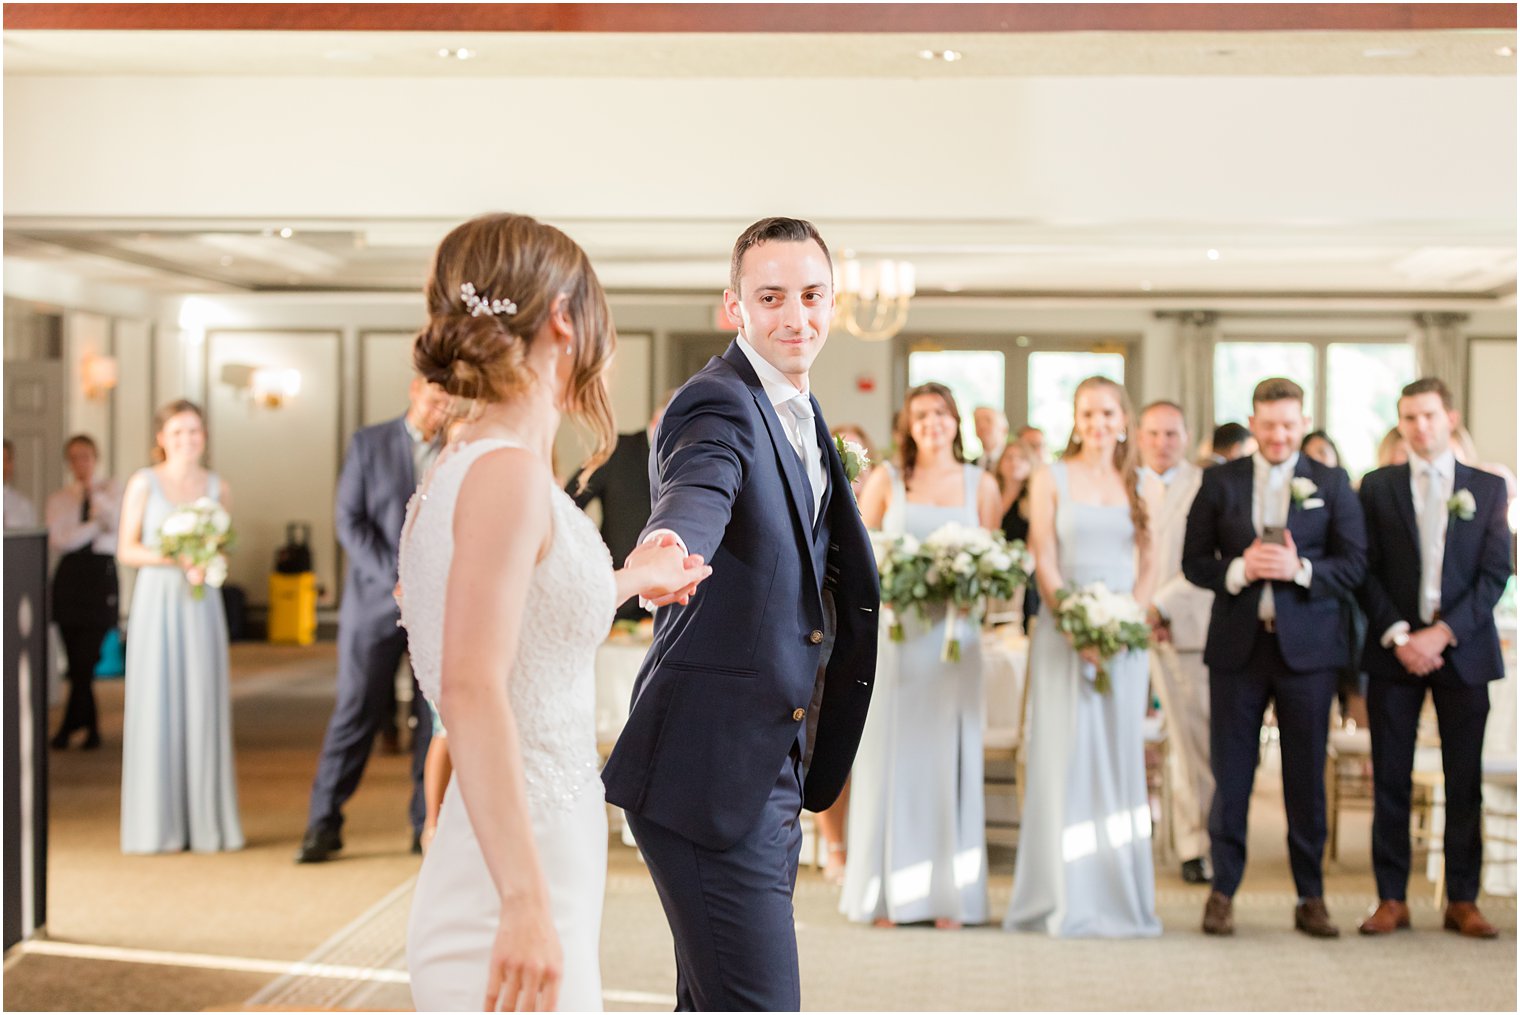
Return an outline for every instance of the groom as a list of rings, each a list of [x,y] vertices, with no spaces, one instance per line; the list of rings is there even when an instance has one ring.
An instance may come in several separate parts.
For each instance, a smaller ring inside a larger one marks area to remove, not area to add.
[[[656,433],[650,468],[653,510],[642,539],[676,540],[711,563],[714,572],[687,605],[657,605],[655,637],[637,681],[627,724],[603,771],[609,801],[623,808],[651,872],[675,938],[678,1010],[799,1010],[800,988],[792,902],[801,843],[800,808],[822,811],[835,801],[849,773],[863,728],[874,677],[879,594],[873,556],[842,465],[809,387],[809,369],[826,341],[834,301],[830,256],[815,227],[804,220],[769,217],[750,226],[735,243],[724,306],[739,326],[736,341],[679,389]]]

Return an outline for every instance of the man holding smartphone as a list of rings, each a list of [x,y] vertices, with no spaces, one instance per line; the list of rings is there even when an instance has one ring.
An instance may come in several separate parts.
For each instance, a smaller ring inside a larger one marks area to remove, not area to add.
[[[1359,586],[1365,569],[1366,543],[1362,511],[1344,470],[1325,466],[1299,452],[1308,425],[1301,386],[1284,378],[1268,378],[1255,387],[1250,428],[1259,446],[1256,454],[1207,470],[1189,515],[1183,550],[1183,571],[1189,581],[1216,593],[1204,659],[1210,675],[1210,747],[1216,790],[1208,822],[1215,879],[1202,921],[1205,934],[1233,933],[1232,899],[1245,868],[1248,807],[1257,765],[1261,724],[1269,701],[1274,707],[1279,731],[1290,862],[1299,898],[1294,916],[1295,928],[1313,937],[1338,937],[1323,900],[1322,857],[1326,836],[1324,773],[1330,707],[1336,692],[1337,671],[1349,659],[1349,633],[1342,621],[1341,599]]]

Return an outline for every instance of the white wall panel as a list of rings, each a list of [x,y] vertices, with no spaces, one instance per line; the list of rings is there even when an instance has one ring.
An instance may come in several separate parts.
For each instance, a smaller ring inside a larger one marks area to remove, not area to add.
[[[1517,349],[1515,340],[1473,339],[1469,346],[1469,388],[1467,402],[1467,423],[1483,461],[1502,463],[1515,472],[1517,463],[1516,429],[1517,421]]]
[[[211,330],[206,333],[206,379],[210,466],[232,486],[238,547],[231,561],[229,580],[245,586],[252,604],[268,604],[267,579],[276,549],[284,543],[286,522],[309,522],[318,582],[327,590],[322,602],[331,603],[336,595],[338,554],[334,521],[335,488],[339,457],[340,365],[340,333],[336,331],[265,331]],[[301,392],[278,409],[253,404],[247,390],[223,381],[248,367],[296,368],[301,374]]]
[[[415,372],[412,366],[411,353],[416,331],[367,331],[360,334],[360,391],[359,426],[364,427],[395,418],[407,411],[409,385]]]

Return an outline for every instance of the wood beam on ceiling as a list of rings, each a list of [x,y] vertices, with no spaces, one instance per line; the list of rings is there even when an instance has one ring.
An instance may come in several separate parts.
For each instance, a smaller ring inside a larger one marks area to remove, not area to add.
[[[1516,29],[1515,4],[1249,3],[1236,4],[1146,3],[1116,4],[530,4],[251,4],[25,4],[3,4],[5,30],[382,31],[740,33],[795,32],[888,33],[1024,33],[1090,31],[1410,31]]]

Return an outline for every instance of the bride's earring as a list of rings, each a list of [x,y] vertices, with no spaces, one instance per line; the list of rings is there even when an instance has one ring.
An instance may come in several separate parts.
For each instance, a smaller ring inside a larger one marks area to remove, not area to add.
[[[1127,433],[1122,432],[1118,435],[1117,439],[1120,444],[1127,442]]]

